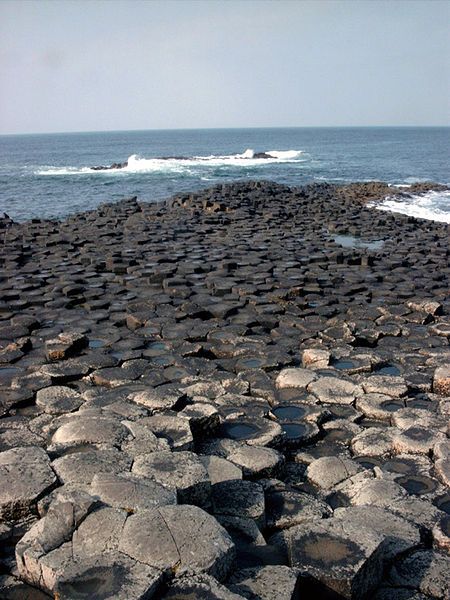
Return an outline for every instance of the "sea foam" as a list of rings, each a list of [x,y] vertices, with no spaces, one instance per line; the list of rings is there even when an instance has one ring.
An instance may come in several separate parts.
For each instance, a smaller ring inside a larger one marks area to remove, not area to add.
[[[105,175],[131,173],[152,173],[156,172],[179,173],[189,173],[191,168],[214,167],[257,167],[277,163],[304,162],[303,151],[299,150],[273,150],[264,152],[269,158],[258,158],[256,152],[252,149],[247,149],[242,154],[198,156],[187,157],[147,158],[134,154],[129,156],[125,167],[118,169],[110,169],[98,170],[88,167],[60,167],[50,166],[42,167],[34,172],[38,175],[75,175],[96,174]]]
[[[389,197],[380,203],[372,206],[378,209],[407,215],[418,218],[442,222],[450,224],[450,191],[445,190],[443,191],[430,191],[424,194],[418,195],[412,195],[400,198]]]

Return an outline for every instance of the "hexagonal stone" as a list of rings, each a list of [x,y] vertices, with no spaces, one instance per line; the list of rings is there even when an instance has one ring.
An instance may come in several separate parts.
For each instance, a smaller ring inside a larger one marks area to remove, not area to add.
[[[308,385],[308,391],[317,397],[321,402],[329,404],[349,404],[353,403],[356,397],[362,394],[362,389],[360,386],[348,381],[334,377],[322,377]]]
[[[156,482],[145,478],[139,478],[129,474],[120,475],[113,473],[102,473],[94,476],[90,489],[92,496],[97,497],[104,503],[116,508],[120,508],[130,512],[135,512],[160,506],[167,505],[176,504],[177,501],[176,492],[167,488]]]
[[[201,455],[198,457],[208,472],[209,479],[212,485],[219,482],[238,479],[242,479],[242,470],[236,465],[224,458],[212,455]]]
[[[403,487],[388,479],[375,479],[359,483],[352,488],[346,491],[351,497],[351,503],[358,506],[363,505],[386,507],[390,507],[397,501],[407,497],[407,492]]]
[[[249,518],[253,519],[260,527],[264,527],[265,523],[265,498],[263,488],[257,483],[249,481],[238,480],[226,481],[212,485],[212,509],[214,514],[221,515],[225,515]]]
[[[174,414],[156,414],[150,417],[145,417],[138,422],[147,427],[159,437],[166,438],[171,448],[182,451],[185,450],[191,450],[193,446],[193,438],[188,419],[177,416],[175,412]]]
[[[243,596],[250,599],[267,600],[290,600],[301,596],[301,587],[298,570],[282,565],[269,565],[267,566],[244,569],[233,573],[229,581],[228,586],[230,590]]]
[[[91,450],[78,452],[67,454],[53,461],[52,466],[63,483],[76,483],[82,485],[89,486],[94,476],[100,473],[114,473],[119,474],[130,470],[132,461],[125,453],[113,448],[106,450]]]
[[[54,589],[55,595],[59,600],[89,599],[104,600],[146,600],[158,596],[163,579],[162,571],[136,561],[129,558],[123,554],[116,552],[111,552],[103,556],[87,557],[77,561],[65,569],[61,577],[59,577]]]
[[[46,341],[45,345],[46,353],[47,360],[61,360],[82,350],[88,345],[88,340],[85,335],[75,332],[65,332],[60,334],[57,338]]]
[[[346,458],[334,456],[328,456],[326,457],[321,457],[313,461],[308,467],[306,471],[306,475],[310,482],[322,489],[329,490],[342,481],[351,477],[364,469],[357,462]]]
[[[334,512],[334,518],[340,519],[344,522],[351,522],[353,525],[371,529],[381,534],[387,538],[385,549],[385,560],[392,560],[402,553],[420,545],[421,541],[420,528],[414,524],[382,507],[369,505],[362,506],[354,506],[347,508],[337,508]]]
[[[437,477],[442,481],[442,483],[448,487],[450,487],[450,456],[446,456],[448,457],[437,459],[434,464]]]
[[[42,448],[30,446],[16,448],[0,453],[0,518],[7,520],[15,521],[31,512],[38,497],[56,483],[56,476],[50,465],[50,460],[47,454]]]
[[[382,394],[374,393],[368,393],[356,399],[356,408],[363,413],[367,417],[387,421],[391,420],[392,416],[396,414],[396,411],[400,411],[405,405],[403,400]]]
[[[238,595],[232,592],[226,587],[218,583],[216,579],[205,574],[199,575],[187,575],[179,577],[172,581],[167,592],[163,597],[163,600],[192,600],[196,599],[215,600],[243,600],[243,596]]]
[[[128,518],[123,531],[119,546],[120,551],[140,562],[164,571],[176,571],[179,575],[185,572],[203,572],[222,580],[227,575],[234,561],[234,546],[228,534],[212,516],[195,506],[182,505],[180,506],[168,506],[136,513]]]
[[[431,429],[436,432],[439,431],[445,433],[449,420],[442,416],[425,409],[407,407],[392,413],[391,424],[399,429],[404,430],[414,427],[421,427],[427,429]]]
[[[378,584],[383,573],[384,543],[383,537],[369,529],[357,526],[332,518],[292,527],[279,535],[279,543],[284,542],[287,546],[289,566],[301,569],[302,573],[314,579],[343,597],[352,600],[365,598]]]
[[[210,499],[211,487],[207,470],[197,455],[191,452],[169,452],[165,451],[139,455],[135,460],[132,470],[134,474],[151,479],[172,490],[176,490],[179,503],[196,504],[203,506],[208,505]]]
[[[393,397],[401,397],[407,394],[408,389],[403,378],[398,376],[376,375],[372,375],[362,381],[362,386],[366,393],[373,393],[384,394]]]
[[[284,434],[282,429],[279,424],[264,418],[258,417],[235,417],[224,420],[221,430],[221,437],[227,438],[231,440],[242,441],[250,445],[259,446],[274,446],[280,443],[284,438]]]
[[[376,457],[390,454],[392,452],[393,448],[394,439],[397,434],[395,429],[391,428],[383,428],[373,427],[359,433],[352,439],[351,446],[353,453],[360,456],[371,456]]]
[[[396,434],[393,439],[393,448],[397,453],[414,454],[423,454],[428,455],[439,442],[445,440],[445,435],[441,433],[437,433],[430,429],[418,426],[414,426]]]
[[[284,462],[284,458],[282,454],[274,449],[254,446],[242,445],[228,455],[227,459],[240,467],[245,477],[274,477],[281,467]]]
[[[126,520],[128,516],[127,512],[123,510],[111,507],[100,507],[100,508],[88,514],[73,533],[72,540],[72,556],[76,559],[82,559],[88,556],[102,555],[108,552],[117,550],[120,537]]]
[[[80,445],[97,444],[105,444],[113,446],[119,446],[130,434],[129,430],[116,419],[109,418],[91,415],[84,416],[83,413],[78,413],[56,430],[52,437],[52,444],[59,447],[67,447]]]
[[[181,393],[175,393],[174,389],[168,390],[162,390],[158,388],[148,388],[139,392],[133,392],[127,397],[134,402],[143,406],[153,412],[157,412],[163,410],[175,408],[181,397]]]
[[[450,569],[450,556],[441,553],[429,550],[421,550],[404,558],[394,565],[390,571],[389,578],[395,586],[399,586],[412,587],[417,589],[428,597],[435,598],[441,600],[447,600],[450,595],[450,580],[448,576]]]
[[[81,394],[70,388],[65,386],[52,386],[50,387],[39,390],[36,395],[36,404],[42,407],[46,413],[53,414],[63,414],[72,412],[78,409],[83,404],[84,400]]]
[[[266,505],[266,521],[269,528],[285,529],[303,523],[330,516],[332,512],[330,507],[324,502],[309,494],[292,490],[275,490],[267,490],[265,495]]]
[[[329,351],[321,349],[315,348],[304,349],[302,356],[302,366],[307,369],[322,369],[328,366],[331,355]]]
[[[444,396],[450,396],[450,366],[445,365],[440,367],[435,370],[433,378],[433,389],[434,393]]]
[[[288,368],[281,371],[277,377],[275,382],[277,388],[281,389],[288,388],[306,389],[306,388],[316,377],[315,373],[306,369],[298,368]]]

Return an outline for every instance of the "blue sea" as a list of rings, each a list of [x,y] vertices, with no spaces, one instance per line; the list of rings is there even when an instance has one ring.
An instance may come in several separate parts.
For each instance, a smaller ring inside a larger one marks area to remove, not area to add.
[[[391,183],[394,192],[399,188],[406,191],[412,183],[430,180],[449,185],[450,128],[382,128],[287,128],[130,131],[0,136],[0,211],[19,221],[34,218],[62,218],[72,213],[93,209],[100,203],[115,201],[125,197],[138,196],[139,200],[150,202],[168,197],[175,193],[196,190],[231,181],[252,179],[269,180],[296,186],[312,182],[327,182],[338,183],[379,180]],[[387,199],[382,208],[420,217],[450,222],[450,194],[432,192],[424,196],[414,196],[400,202]],[[98,171],[91,168],[128,161],[124,169]],[[270,158],[258,158],[255,154],[262,152],[269,154]]]

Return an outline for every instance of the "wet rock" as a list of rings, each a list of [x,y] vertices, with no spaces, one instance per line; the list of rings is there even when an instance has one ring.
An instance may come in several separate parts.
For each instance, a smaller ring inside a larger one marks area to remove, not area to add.
[[[221,433],[223,437],[233,440],[240,440],[244,441],[248,444],[258,446],[273,446],[278,444],[283,440],[284,436],[282,428],[277,424],[272,422],[267,419],[256,417],[252,418],[244,417],[234,417],[226,420],[223,424],[221,429]]]
[[[310,524],[297,525],[280,534],[278,542],[286,544],[290,566],[301,570],[302,575],[310,578],[348,599],[357,599],[367,597],[379,583],[382,573],[385,544],[382,536],[369,529],[342,522],[338,519],[324,519]]]
[[[31,446],[11,449],[0,453],[0,515],[2,519],[14,521],[34,511],[36,502],[41,495],[50,489],[56,482],[56,476],[50,465],[50,460],[46,452],[41,448]]]
[[[398,555],[421,545],[421,537],[419,528],[401,517],[392,513],[388,509],[377,506],[366,505],[343,508],[337,508],[334,512],[334,517],[340,519],[344,522],[351,522],[353,525],[371,529],[381,534],[385,537],[387,542],[385,548],[385,560],[389,561],[396,558]]]
[[[177,492],[178,502],[188,504],[195,504],[201,506],[207,506],[210,500],[211,486],[207,470],[197,455],[191,452],[179,451],[181,452],[157,452],[139,455],[134,462],[132,471],[135,475],[142,476],[157,482],[166,487]]]
[[[62,575],[58,580],[54,589],[55,597],[61,600],[73,600],[74,598],[93,597],[106,600],[141,600],[148,598],[157,597],[163,581],[163,573],[159,570],[130,559],[123,554],[115,552],[101,556],[91,557],[76,561],[73,565],[65,569]]]

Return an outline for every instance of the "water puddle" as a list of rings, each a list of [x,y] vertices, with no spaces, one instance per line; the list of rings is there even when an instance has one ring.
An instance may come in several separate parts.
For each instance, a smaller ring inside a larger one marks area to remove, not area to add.
[[[351,235],[334,235],[332,239],[338,245],[344,248],[354,249],[358,249],[379,250],[383,248],[384,244],[384,240],[375,240],[371,241]]]
[[[393,365],[386,365],[378,369],[375,369],[374,372],[379,375],[383,375],[396,376],[400,375],[401,373],[400,369],[397,366]]]
[[[282,421],[286,421],[299,419],[303,418],[308,411],[306,407],[294,406],[287,405],[285,406],[279,406],[271,410],[271,413],[275,416],[277,420]]]
[[[411,475],[397,478],[396,482],[409,492],[410,494],[417,495],[421,495],[433,492],[437,487],[436,482],[429,477],[417,475],[418,476]]]
[[[237,440],[241,440],[248,439],[252,437],[258,433],[258,428],[244,422],[229,422],[223,424],[222,428],[222,432],[225,437]]]

